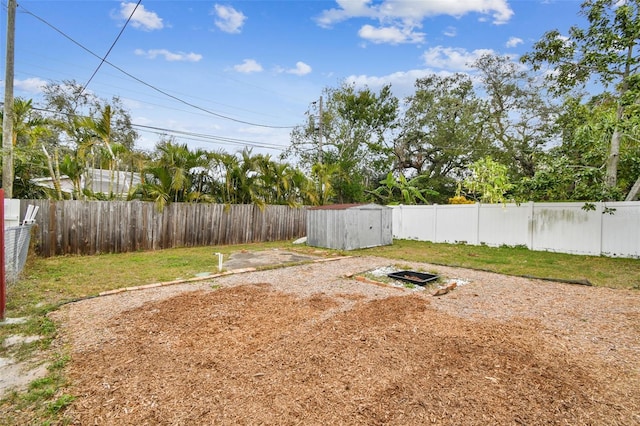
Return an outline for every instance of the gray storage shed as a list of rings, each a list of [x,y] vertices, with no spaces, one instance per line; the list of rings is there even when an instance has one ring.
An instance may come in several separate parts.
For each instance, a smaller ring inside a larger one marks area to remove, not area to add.
[[[375,204],[337,204],[308,208],[307,213],[307,244],[311,246],[343,250],[350,250],[392,244],[392,208]]]

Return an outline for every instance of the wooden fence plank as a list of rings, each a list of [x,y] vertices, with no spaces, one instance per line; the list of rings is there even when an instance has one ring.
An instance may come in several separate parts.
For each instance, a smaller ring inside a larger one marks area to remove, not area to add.
[[[302,208],[292,208],[285,206],[266,206],[262,209],[254,205],[193,204],[172,203],[159,212],[153,203],[137,201],[85,201],[21,200],[21,211],[26,211],[27,205],[32,204],[40,208],[36,221],[34,240],[37,254],[44,257],[71,254],[86,255],[182,247],[235,244],[292,239],[304,235],[306,231],[306,210]]]

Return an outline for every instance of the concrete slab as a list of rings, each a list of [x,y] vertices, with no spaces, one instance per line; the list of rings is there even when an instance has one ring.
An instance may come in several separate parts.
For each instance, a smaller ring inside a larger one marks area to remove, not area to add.
[[[10,358],[0,358],[0,398],[9,390],[23,391],[27,389],[29,383],[39,378],[45,377],[48,371],[46,365],[33,365],[28,361],[18,362]]]
[[[26,344],[34,342],[42,339],[42,336],[27,336],[17,335],[13,335],[6,338],[3,343],[3,347],[8,347],[13,346],[19,344]]]
[[[21,317],[17,318],[6,318],[2,321],[0,321],[0,325],[4,325],[21,324],[26,323],[27,319],[26,317]]]
[[[227,270],[231,270],[255,267],[278,265],[289,263],[293,263],[316,260],[318,257],[279,250],[275,249],[276,250],[258,251],[254,252],[248,251],[233,253],[228,260],[223,263],[223,268]]]

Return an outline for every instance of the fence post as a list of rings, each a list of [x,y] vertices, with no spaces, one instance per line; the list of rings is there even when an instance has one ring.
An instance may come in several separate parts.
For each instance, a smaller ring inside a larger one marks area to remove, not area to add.
[[[598,251],[597,256],[602,256],[603,240],[603,231],[604,211],[604,207],[605,207],[603,202],[597,202],[596,205],[596,212],[599,213],[598,230],[597,234],[598,236]]]
[[[402,217],[402,205],[387,205],[391,208],[392,222],[392,238],[397,239],[401,233],[402,225],[401,219]]]
[[[480,214],[481,202],[480,204],[479,202],[474,204],[475,211],[474,224],[475,228],[473,229],[474,231],[473,239],[470,243],[474,245],[480,245]]]
[[[397,214],[399,218],[397,222],[398,224],[398,228],[399,232],[397,233],[396,238],[406,238],[406,235],[404,223],[404,218],[405,212],[403,208],[403,205],[399,205],[394,207],[393,212],[397,212]]]
[[[433,220],[433,242],[436,243],[438,242],[437,235],[437,211],[438,204],[434,203],[433,206],[434,211]]]
[[[533,245],[535,228],[534,213],[534,207],[535,203],[531,200],[528,204],[528,229],[527,242],[527,246],[529,250],[533,250]]]

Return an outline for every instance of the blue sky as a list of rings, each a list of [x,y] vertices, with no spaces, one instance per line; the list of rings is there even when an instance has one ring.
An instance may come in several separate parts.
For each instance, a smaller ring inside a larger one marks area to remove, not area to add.
[[[177,135],[177,140],[195,147],[234,152],[246,146],[276,156],[288,145],[291,127],[303,123],[309,104],[319,98],[324,87],[337,87],[345,80],[377,90],[384,84],[391,84],[395,95],[402,98],[412,93],[415,80],[431,73],[470,72],[467,64],[486,51],[516,57],[528,51],[546,31],[557,28],[564,34],[570,26],[583,22],[578,15],[580,0],[283,0],[193,1],[143,0],[133,13],[136,2],[89,0],[21,0],[17,9],[14,95],[39,101],[42,84],[72,79],[85,85],[131,15],[129,22],[106,59],[121,70],[104,63],[86,89],[102,98],[120,97],[128,108],[134,124],[205,135],[206,139]],[[151,150],[160,137],[155,133],[141,131],[137,147]],[[6,0],[2,0],[1,52],[4,59],[6,38]],[[0,77],[4,78],[4,60]]]

